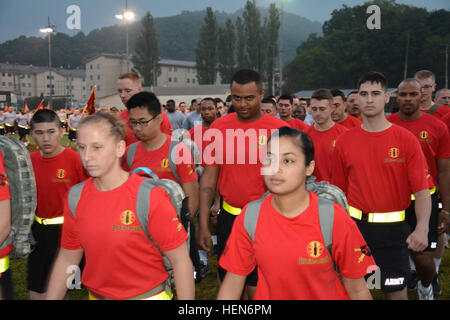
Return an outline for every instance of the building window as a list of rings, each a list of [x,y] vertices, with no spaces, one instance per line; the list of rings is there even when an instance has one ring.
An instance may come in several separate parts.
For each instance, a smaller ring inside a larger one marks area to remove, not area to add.
[[[190,79],[188,77],[187,79],[187,83],[190,83]]]
[[[172,82],[172,78],[170,76],[168,79],[169,82]]]
[[[97,77],[97,80],[100,80],[101,78],[101,76],[99,74]]]
[[[93,65],[91,63],[90,67],[91,71],[93,69]]]
[[[93,80],[93,75],[90,75],[90,80]]]
[[[100,69],[101,68],[100,65],[101,64],[97,64],[97,69]]]
[[[174,72],[177,72],[177,67],[175,66],[174,68]]]
[[[177,77],[174,77],[174,82],[177,83]]]
[[[192,79],[192,83],[196,83],[195,79],[196,78]]]

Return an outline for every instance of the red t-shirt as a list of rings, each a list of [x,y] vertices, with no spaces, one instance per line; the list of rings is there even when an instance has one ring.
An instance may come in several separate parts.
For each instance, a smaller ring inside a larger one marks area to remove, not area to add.
[[[10,200],[11,198],[10,190],[9,185],[8,179],[4,165],[4,158],[2,153],[0,149],[0,201]],[[2,249],[0,249],[0,258],[2,258],[6,256],[11,252],[13,248],[13,244],[11,244],[6,247]],[[0,275],[1,277],[1,272]]]
[[[130,169],[126,162],[126,154],[122,159],[123,169],[131,171],[139,167],[146,167],[152,170],[161,179],[170,179],[182,184],[197,180],[198,178],[190,151],[184,144],[178,144],[176,153],[177,173],[181,181],[177,181],[169,165],[169,161],[168,161],[171,138],[168,134],[166,140],[166,141],[159,149],[151,151],[147,150],[143,147],[142,142],[138,142],[133,162]],[[129,146],[127,150],[128,153]]]
[[[450,107],[449,107],[445,105],[442,105],[431,115],[438,118],[439,119],[440,119],[449,113],[450,113]],[[426,113],[429,111],[424,111],[422,112]],[[435,105],[431,106],[434,107]]]
[[[238,119],[236,113],[232,113],[219,118],[214,121],[204,137],[206,145],[204,153],[206,159],[215,152],[214,161],[206,165],[220,166],[220,171],[218,183],[218,189],[220,194],[226,202],[232,206],[239,208],[243,208],[248,202],[258,199],[267,191],[261,174],[262,162],[265,156],[265,148],[267,141],[271,134],[279,128],[285,126],[290,126],[286,122],[265,113],[259,120],[251,122],[243,122]]]
[[[418,141],[408,130],[394,124],[387,129],[380,132],[368,132],[359,127],[351,129],[344,133],[338,138],[333,156],[333,172],[331,183],[337,186],[346,193],[349,205],[366,212],[388,212],[404,210],[410,205],[411,194],[429,188],[430,184],[426,161]]]
[[[290,119],[292,120],[286,121],[284,121],[288,123],[290,127],[297,129],[301,131],[305,131],[309,126],[299,119],[295,118]]]
[[[295,218],[288,218],[280,214],[272,205],[273,194],[269,195],[262,203],[254,237],[253,244],[244,226],[245,209],[235,221],[224,252],[219,261],[219,265],[226,270],[239,275],[247,275],[258,265],[258,281],[256,291],[253,299],[289,300],[302,299],[308,300],[335,299],[345,299],[349,298],[333,266],[333,262],[326,247],[321,230],[318,212],[318,199],[316,194],[310,192],[310,206]],[[343,208],[336,204],[334,206],[335,214],[333,228],[332,246],[333,258],[342,276],[346,278],[360,278],[368,273],[368,267],[376,265],[371,255],[364,249],[368,248],[355,222],[351,219]],[[363,254],[363,249],[368,255]]]
[[[30,154],[31,161],[33,166],[36,181],[37,195],[37,205],[35,215],[41,218],[53,218],[63,216],[65,195],[72,186],[80,182],[85,180],[87,176],[81,164],[78,153],[66,147],[65,150],[58,155],[52,158],[43,158],[39,150]]]
[[[446,113],[448,114],[444,116],[441,119],[441,121],[445,123],[447,125],[449,133],[450,133],[450,113]]]
[[[127,146],[135,142],[139,141],[134,134],[132,129],[128,121],[129,121],[129,113],[127,109],[124,109],[119,115],[126,123],[126,127],[125,138],[126,144]],[[161,132],[168,134],[170,134],[173,130],[172,125],[171,127],[170,121],[166,114],[162,111],[162,121],[160,126]]]
[[[64,222],[62,232],[61,247],[68,250],[75,250],[83,248],[86,262],[82,275],[82,283],[96,294],[112,299],[128,299],[146,292],[157,286],[167,279],[168,275],[165,269],[162,257],[155,245],[149,241],[136,215],[136,199],[139,188],[144,179],[133,173],[127,181],[119,187],[109,191],[102,192],[97,189],[92,178],[88,179],[85,184],[76,210],[75,219],[68,208],[67,196],[65,200]],[[148,230],[151,237],[163,251],[170,251],[182,245],[188,238],[186,232],[178,219],[176,211],[170,201],[170,195],[164,190],[155,186],[150,195],[150,210],[148,224]]]
[[[207,162],[211,162],[209,161],[204,159],[204,151],[207,143],[205,141],[204,143],[204,138],[203,138],[206,132],[209,128],[203,126],[203,124],[201,124],[194,127],[189,130],[189,136],[185,136],[188,138],[193,141],[197,146],[201,156],[200,160],[202,165],[203,165]],[[213,154],[210,156],[214,156],[214,152]]]
[[[349,129],[351,128],[360,126],[362,123],[362,121],[361,120],[350,115],[347,115],[346,119],[339,123],[339,125],[343,126]]]
[[[439,120],[437,118],[425,113],[422,113],[420,118],[414,121],[405,121],[400,119],[398,112],[387,117],[387,120],[409,130],[419,141],[427,162],[433,182],[433,186],[438,185],[438,177],[436,160],[450,158],[450,136],[446,126]]]
[[[323,131],[319,131],[312,125],[308,127],[305,132],[309,135],[313,143],[314,147],[315,171],[314,169],[313,175],[317,178],[316,182],[323,181],[321,180],[329,181],[331,180],[332,168],[332,156],[336,143],[337,138],[343,133],[349,130],[339,124],[335,123],[329,130]]]

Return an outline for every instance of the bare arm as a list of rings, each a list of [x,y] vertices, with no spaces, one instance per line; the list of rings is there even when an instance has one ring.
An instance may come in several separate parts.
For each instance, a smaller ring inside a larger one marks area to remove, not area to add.
[[[197,213],[199,206],[199,187],[198,182],[197,180],[182,184],[182,188],[187,198],[188,197],[189,198],[188,203],[189,211],[191,214],[191,218],[190,216],[191,221],[193,220]]]
[[[231,272],[227,272],[218,292],[217,300],[240,300],[245,284],[246,276],[238,275]]]
[[[417,222],[415,230],[409,235],[406,241],[409,249],[416,252],[420,252],[424,250],[428,245],[428,236],[429,222],[431,211],[431,199],[430,194],[428,189],[424,189],[414,194],[415,196],[415,210],[416,218]]]
[[[210,236],[208,223],[209,221],[210,210],[216,195],[216,187],[220,168],[213,166],[206,166],[200,182],[200,205],[199,228],[199,244],[202,249],[209,251],[210,245]]]
[[[49,282],[46,295],[46,300],[59,300],[63,299],[67,291],[67,279],[72,275],[66,271],[68,271],[70,266],[78,266],[82,258],[83,254],[83,249],[73,250],[68,250],[60,248],[59,252],[55,261],[52,271],[50,275]]]
[[[194,269],[190,258],[188,250],[187,243],[186,242],[177,248],[169,251],[163,252],[167,257],[172,265],[174,274],[174,278],[177,294],[177,300],[191,300],[195,299]]]
[[[11,224],[11,216],[10,199],[6,200],[0,201],[0,245],[7,238],[10,232]]]
[[[450,210],[450,157],[445,159],[438,159],[437,165],[438,167],[438,178],[440,198],[442,203],[442,210],[449,212]],[[438,232],[442,233],[446,231],[450,222],[450,217],[444,213],[442,211],[439,215]]]
[[[373,299],[368,288],[364,277],[355,279],[347,278],[343,278],[343,284],[346,291],[348,295],[351,300],[371,300]]]

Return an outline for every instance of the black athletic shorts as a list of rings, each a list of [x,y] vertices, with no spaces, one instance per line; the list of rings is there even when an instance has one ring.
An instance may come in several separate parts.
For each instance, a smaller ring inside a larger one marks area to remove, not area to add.
[[[1,274],[0,281],[0,288],[1,296],[0,300],[13,300],[14,298],[14,291],[11,266],[5,272]]]
[[[26,135],[29,135],[30,129],[22,128],[23,127],[18,127],[19,138],[21,139],[25,138]]]
[[[224,210],[222,206],[222,199],[221,204],[220,210],[218,215],[217,226],[217,243],[218,261],[225,248],[225,246],[232,229],[234,221],[237,216],[230,213]],[[257,266],[247,277],[246,282],[247,286],[256,286],[258,277],[257,274]],[[222,282],[226,274],[226,270],[222,268],[218,264],[218,272],[220,280]]]
[[[3,127],[4,128],[0,128],[0,135],[5,135],[5,128]]]
[[[431,197],[432,203],[432,207],[429,224],[428,241],[428,247],[423,251],[433,251],[437,248],[438,232],[437,227],[438,229],[438,221],[440,209],[439,208],[439,197],[436,191]],[[406,211],[406,220],[410,227],[412,233],[415,229],[417,221],[416,218],[414,205],[416,201],[412,200],[410,205]]]
[[[69,140],[74,141],[76,140],[77,135],[77,131],[71,130],[69,130],[68,137]]]
[[[36,241],[34,249],[30,254],[28,258],[28,289],[40,293],[44,293],[46,290],[48,280],[52,266],[59,248],[61,230],[62,228],[62,224],[56,225],[42,225],[35,221],[31,228],[33,236]]]
[[[407,278],[410,270],[409,259],[409,251],[406,242],[406,240],[410,233],[409,225],[405,222],[389,223],[372,223],[356,220],[359,229],[370,249],[378,269],[377,271],[379,276],[378,281],[379,288],[388,293],[402,290],[406,285]]]
[[[15,132],[15,126],[7,126],[5,123],[5,132],[8,133],[14,134]]]

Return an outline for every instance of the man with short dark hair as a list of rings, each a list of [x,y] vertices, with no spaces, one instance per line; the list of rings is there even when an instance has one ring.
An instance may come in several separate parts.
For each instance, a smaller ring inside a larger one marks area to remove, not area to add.
[[[361,125],[362,121],[346,113],[347,108],[345,95],[342,91],[337,89],[332,89],[331,93],[333,97],[333,104],[335,108],[331,113],[331,117],[333,121],[349,129]]]
[[[358,91],[353,91],[348,94],[346,104],[347,102],[347,108],[348,114],[360,120],[362,120],[361,113],[359,106],[358,99]]]
[[[214,160],[206,164],[200,183],[200,211],[199,242],[202,249],[209,250],[211,238],[208,225],[211,208],[215,199],[217,185],[221,200],[220,212],[218,216],[217,229],[219,272],[220,282],[224,279],[226,271],[220,267],[220,258],[236,217],[247,203],[261,197],[267,191],[261,173],[264,147],[272,131],[286,125],[284,121],[268,115],[262,112],[260,107],[264,94],[261,77],[258,73],[252,70],[240,70],[233,77],[231,83],[231,92],[233,107],[235,112],[219,118],[211,125],[207,132],[213,135],[214,139],[206,148],[210,149],[214,146],[215,154]],[[247,293],[249,298],[253,297],[257,279],[256,269],[247,278]]]
[[[435,95],[435,104],[445,106],[450,107],[450,90],[446,88],[441,88],[443,89],[438,90]]]
[[[191,100],[190,112],[187,114],[185,120],[183,121],[182,128],[188,130],[192,129],[195,125],[201,124],[202,121],[200,112],[198,111],[199,107],[199,105],[202,99],[201,98],[197,98]]]
[[[341,134],[348,129],[336,123],[331,119],[331,115],[334,109],[333,97],[328,89],[317,89],[312,95],[310,105],[311,113],[315,121],[313,125],[309,126],[305,131],[310,137],[314,145],[314,156],[316,164],[313,175],[316,177],[318,182],[324,180],[329,182],[331,180],[332,170],[332,154],[336,145],[336,141]]]
[[[418,289],[419,299],[433,299],[432,281],[435,282],[435,287],[439,286],[438,278],[432,252],[436,251],[439,234],[447,231],[448,215],[450,208],[450,136],[446,127],[442,122],[426,113],[422,113],[419,107],[422,93],[420,83],[414,79],[405,79],[399,85],[397,91],[397,103],[399,107],[399,112],[388,116],[387,120],[409,130],[419,141],[426,159],[431,177],[430,191],[432,202],[432,209],[430,219],[428,237],[428,247],[422,252],[409,252],[414,262],[419,280]],[[414,200],[407,211],[407,220],[413,230],[416,225],[414,207]],[[439,210],[439,198],[439,194],[443,205],[442,210]],[[441,290],[436,290],[437,295]]]
[[[281,95],[277,100],[277,109],[280,116],[280,119],[286,122],[293,128],[303,131],[305,131],[308,126],[302,121],[298,119],[292,117],[293,107],[293,97],[290,95]]]
[[[183,113],[177,110],[176,111],[175,101],[171,99],[166,102],[167,110],[166,114],[168,117],[172,126],[173,130],[176,130],[182,128],[182,125],[185,119],[185,117]]]
[[[273,99],[269,98],[264,98],[261,102],[261,111],[263,111],[265,113],[276,117],[277,115],[276,103]]]
[[[379,269],[381,280],[381,288],[388,299],[407,299],[406,282],[409,272],[409,250],[421,253],[428,245],[428,227],[431,205],[426,161],[418,141],[409,131],[386,120],[384,109],[390,98],[387,88],[387,80],[382,73],[371,71],[363,75],[358,82],[359,106],[363,120],[362,126],[353,128],[342,134],[337,141],[333,159],[333,172],[331,182],[346,193],[349,206],[349,214],[353,217],[369,247]],[[405,220],[405,210],[409,207],[412,193],[415,197],[416,228],[411,232]]]

